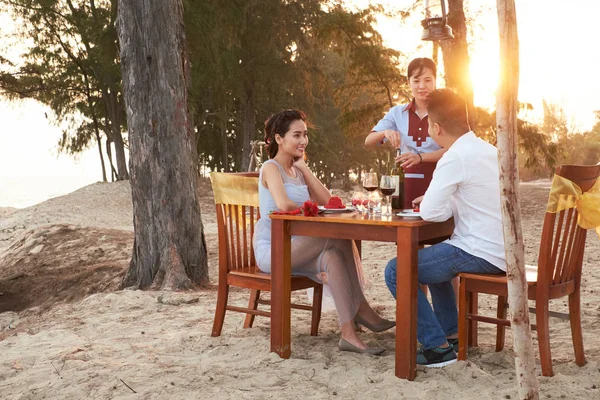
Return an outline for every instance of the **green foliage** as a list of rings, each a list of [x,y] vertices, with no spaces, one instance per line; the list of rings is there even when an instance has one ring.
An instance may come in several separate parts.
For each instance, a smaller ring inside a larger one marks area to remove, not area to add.
[[[561,158],[561,163],[568,164],[574,164],[593,165],[600,162],[600,111],[596,111],[596,123],[590,131],[582,133],[574,133],[567,135],[561,139],[558,143],[562,151]]]
[[[187,0],[186,25],[192,68],[192,87],[190,98],[198,133],[198,149],[200,161],[212,169],[241,170],[246,168],[238,154],[247,147],[244,141],[262,137],[263,123],[270,114],[285,108],[299,108],[306,111],[313,126],[310,133],[309,162],[317,174],[327,182],[335,178],[347,181],[349,173],[377,165],[377,154],[363,149],[364,137],[388,108],[406,93],[406,82],[399,72],[400,54],[383,46],[381,36],[373,28],[375,15],[383,10],[372,7],[358,11],[347,11],[339,2],[323,1],[230,1],[225,8],[220,1],[200,1]],[[250,133],[243,132],[250,125]]]
[[[251,140],[262,139],[264,122],[270,114],[285,108],[299,108],[306,111],[312,124],[310,130],[309,165],[329,185],[334,179],[349,184],[351,178],[371,169],[382,172],[390,168],[390,151],[383,147],[375,151],[364,149],[364,137],[391,106],[406,101],[410,95],[405,77],[399,72],[407,61],[403,55],[384,46],[381,36],[373,27],[377,15],[385,12],[381,7],[371,6],[361,10],[347,10],[341,1],[319,0],[229,0],[184,0],[186,33],[191,67],[189,107],[195,129],[199,164],[214,170],[246,170]],[[31,45],[20,63],[0,56],[0,93],[7,98],[34,98],[51,107],[65,132],[59,144],[62,151],[79,153],[102,135],[110,137],[126,129],[120,79],[119,54],[115,24],[117,0],[0,0],[0,6],[22,21],[18,35],[30,39]],[[541,127],[519,120],[519,147],[523,170],[530,176],[545,176],[561,160],[575,160],[578,156],[593,162],[600,140],[600,127],[585,136],[569,135],[562,110],[545,103],[546,117]],[[495,144],[495,114],[476,108],[476,134]],[[403,18],[411,12],[415,5],[396,17]]]
[[[534,178],[547,177],[559,162],[559,147],[556,143],[552,142],[548,136],[541,131],[540,127],[525,120],[519,119],[517,123],[519,163],[521,177],[528,180]],[[497,141],[496,130],[496,116],[495,112],[489,112],[481,108],[475,108],[477,125],[474,129],[478,136],[492,144],[496,145]]]
[[[80,152],[89,146],[94,138],[98,141],[102,133],[114,141],[114,135],[120,136],[125,122],[120,80],[119,52],[115,24],[117,0],[67,0],[63,1],[41,0],[0,0],[0,6],[3,12],[10,12],[14,20],[21,21],[16,34],[30,44],[19,63],[1,57],[0,94],[10,99],[33,98],[50,107],[54,114],[54,122],[63,127],[63,135],[59,144],[60,150],[73,154]]]

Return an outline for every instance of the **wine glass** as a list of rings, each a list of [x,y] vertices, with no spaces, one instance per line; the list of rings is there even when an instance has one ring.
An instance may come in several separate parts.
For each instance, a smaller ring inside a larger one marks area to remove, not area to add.
[[[382,216],[391,216],[391,195],[395,192],[396,188],[394,177],[390,175],[382,175],[380,183],[379,188],[382,194],[385,196],[387,205],[385,214]]]
[[[363,185],[364,189],[370,192],[376,191],[378,187],[377,174],[373,172],[369,172],[364,174],[363,181]]]

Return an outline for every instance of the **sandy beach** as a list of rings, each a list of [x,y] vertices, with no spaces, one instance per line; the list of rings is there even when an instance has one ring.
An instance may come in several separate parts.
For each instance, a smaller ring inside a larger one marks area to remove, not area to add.
[[[228,312],[221,337],[210,337],[216,299],[216,287],[188,292],[116,291],[129,262],[133,240],[132,213],[129,182],[94,184],[25,209],[0,209],[0,399],[322,399],[326,398],[355,399],[367,396],[376,399],[517,399],[512,338],[508,330],[505,351],[494,353],[495,331],[491,325],[480,324],[478,349],[470,349],[468,359],[438,370],[420,368],[414,383],[394,377],[394,330],[381,334],[364,332],[360,335],[370,344],[388,348],[381,358],[338,351],[339,329],[335,312],[324,312],[318,338],[309,336],[310,314],[299,310],[292,313],[292,358],[284,360],[269,351],[269,320],[258,316],[253,329],[242,329],[243,314]],[[588,233],[582,283],[582,312],[586,366],[575,366],[569,322],[551,317],[550,330],[555,377],[539,377],[541,398],[570,399],[600,399],[600,241],[593,231]],[[392,319],[396,305],[383,280],[383,269],[396,250],[389,244],[365,242],[363,246],[364,266],[368,281],[366,296],[379,312]],[[521,184],[523,223],[527,263],[536,263],[543,215],[550,181]],[[211,281],[217,283],[217,230],[210,181],[201,178],[198,189],[208,251]],[[494,314],[495,298],[480,296],[480,313]],[[246,304],[247,291],[231,290],[230,303]],[[567,308],[565,300],[551,302],[551,310],[564,312]],[[293,298],[306,301],[305,293],[296,293]],[[532,334],[537,354],[536,333]]]

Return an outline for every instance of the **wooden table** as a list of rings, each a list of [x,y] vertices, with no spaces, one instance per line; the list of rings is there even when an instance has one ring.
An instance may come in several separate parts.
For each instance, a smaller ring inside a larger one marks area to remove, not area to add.
[[[397,326],[402,328],[396,330],[396,348],[395,373],[397,377],[414,380],[416,372],[417,334],[417,252],[420,243],[433,243],[441,241],[449,237],[454,229],[453,219],[442,223],[432,223],[417,219],[405,219],[397,216],[387,217],[373,217],[356,212],[348,213],[320,214],[314,217],[283,215],[271,215],[272,225],[271,304],[271,351],[278,353],[283,358],[289,358],[291,353],[290,307],[291,299],[291,236],[295,235],[328,238],[392,242],[397,244],[397,273],[396,318]]]

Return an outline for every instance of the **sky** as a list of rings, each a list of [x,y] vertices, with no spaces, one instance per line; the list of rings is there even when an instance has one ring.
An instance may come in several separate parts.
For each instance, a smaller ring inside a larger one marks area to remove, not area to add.
[[[595,123],[594,110],[600,110],[600,75],[596,71],[600,70],[600,53],[597,49],[600,38],[597,21],[600,14],[600,2],[585,0],[571,0],[566,3],[561,0],[516,0],[520,58],[519,101],[530,103],[535,107],[530,119],[541,118],[543,98],[562,107],[572,125],[582,131],[589,130]],[[465,0],[468,17],[472,22],[467,39],[470,45],[471,69],[476,105],[492,109],[495,104],[495,94],[499,71],[499,43],[496,0]],[[420,40],[421,30],[419,24],[422,15],[414,15],[403,27],[395,20],[380,20],[379,29],[387,46],[400,50],[409,57],[432,57],[432,44]],[[413,2],[412,0],[380,0],[387,10],[400,9]],[[367,4],[368,0],[354,0],[359,5]]]
[[[519,101],[533,104],[534,110],[528,117],[534,121],[542,117],[542,99],[563,107],[571,126],[583,131],[591,128],[595,121],[593,110],[600,110],[600,51],[596,50],[600,37],[597,20],[600,13],[600,3],[588,0],[570,0],[567,7],[563,0],[516,0],[520,50],[520,82]],[[92,148],[75,158],[57,154],[57,144],[62,131],[45,116],[51,114],[46,107],[30,100],[17,104],[0,101],[0,206],[25,207],[57,195],[67,193],[85,185],[101,180],[101,172],[97,148]],[[465,0],[468,17],[473,23],[467,39],[470,43],[471,71],[474,87],[476,105],[488,108],[494,108],[499,63],[496,0]],[[379,18],[377,27],[388,46],[400,50],[409,58],[431,56],[432,44],[421,40],[420,20],[423,14],[418,13],[403,22],[393,19]],[[383,0],[377,1],[390,11],[411,5],[415,0]],[[3,54],[12,57],[19,53],[15,46],[2,50]],[[0,15],[0,25],[4,30],[11,22],[6,16]],[[370,0],[347,0],[359,6],[364,6]]]

